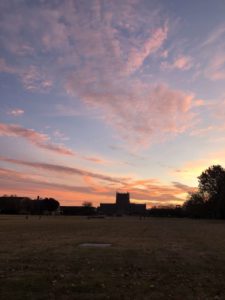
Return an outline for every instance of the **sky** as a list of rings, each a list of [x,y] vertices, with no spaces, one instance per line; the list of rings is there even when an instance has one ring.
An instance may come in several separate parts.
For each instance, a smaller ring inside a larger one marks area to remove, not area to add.
[[[90,201],[95,205],[106,202],[115,202],[115,191],[130,192],[132,202],[146,203],[148,207],[160,205],[182,204],[198,185],[198,177],[205,169],[214,164],[225,165],[225,0],[180,1],[126,0],[35,0],[2,0],[0,7],[0,194],[14,194],[32,197],[53,197],[64,205],[80,205],[85,201]]]

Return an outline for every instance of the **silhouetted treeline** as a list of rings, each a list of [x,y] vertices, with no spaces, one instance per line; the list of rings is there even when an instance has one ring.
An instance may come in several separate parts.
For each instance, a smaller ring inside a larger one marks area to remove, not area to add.
[[[148,210],[148,216],[153,217],[176,217],[180,218],[185,216],[185,213],[182,207],[180,206],[174,206],[170,205],[172,206],[160,206],[154,207]]]
[[[7,214],[36,214],[51,213],[59,208],[59,202],[56,200],[52,198],[48,198],[40,199],[39,196],[37,200],[33,200],[28,197],[21,197],[15,196],[11,195],[13,196],[4,196],[0,197],[0,213]]]
[[[225,219],[225,169],[218,165],[213,165],[204,171],[198,178],[199,183],[198,190],[190,195],[188,200],[184,203],[183,208],[187,216],[191,217],[200,218],[208,218]]]
[[[60,208],[63,215],[87,216],[94,215],[96,214],[96,208],[91,205],[84,205],[82,206],[61,206]]]

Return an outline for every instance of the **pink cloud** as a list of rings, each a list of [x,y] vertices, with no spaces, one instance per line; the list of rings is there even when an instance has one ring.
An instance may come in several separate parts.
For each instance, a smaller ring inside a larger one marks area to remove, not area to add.
[[[189,70],[192,66],[192,61],[191,57],[182,55],[184,56],[182,56],[177,57],[172,63],[164,62],[163,61],[161,65],[162,69],[166,69],[171,70],[178,69],[184,71]]]
[[[100,164],[107,164],[111,163],[111,162],[105,159],[99,157],[87,156],[82,156],[83,159],[88,161]]]
[[[57,66],[63,66],[63,73],[67,67],[76,69],[86,67],[86,61],[99,75],[107,72],[114,76],[117,73],[132,72],[141,67],[145,59],[160,48],[167,36],[168,28],[159,12],[154,9],[146,11],[144,1],[119,1],[111,2],[105,5],[100,1],[91,1],[88,6],[82,3],[78,5],[71,1],[63,2],[57,5],[37,5],[34,10],[27,6],[21,4],[20,9],[16,16],[8,10],[4,17],[0,22],[0,25],[3,32],[4,46],[7,50],[15,54],[15,50],[20,44],[20,48],[24,50],[26,55],[32,55],[37,56],[40,52],[44,60],[43,54],[54,53],[55,61],[47,59],[45,72],[41,69],[44,65],[29,66],[23,67],[22,81],[25,87],[29,89],[34,89],[35,83],[39,82],[40,89],[42,86],[39,81],[49,82],[52,77],[52,72],[57,71],[53,68]],[[43,80],[42,75],[47,72],[49,78]],[[130,33],[124,36],[124,32]]]
[[[144,62],[145,59],[150,55],[160,48],[167,37],[168,27],[165,26],[164,28],[160,28],[156,29],[144,43],[143,45],[140,45],[140,49],[131,49],[131,52],[128,61],[127,67],[128,73],[131,73],[135,71],[141,67]]]
[[[174,67],[178,69],[185,70],[186,70],[190,69],[191,65],[191,61],[190,57],[182,56],[178,58],[174,61]]]
[[[19,137],[23,138],[34,145],[40,148],[48,150],[59,154],[68,155],[74,155],[73,151],[65,147],[65,146],[48,142],[49,138],[46,134],[43,134],[36,131],[32,129],[27,129],[19,125],[9,124],[0,123],[0,136]]]
[[[173,135],[183,132],[188,129],[194,116],[191,110],[195,104],[195,100],[194,95],[177,90],[174,90],[163,84],[153,85],[145,84],[137,80],[127,80],[122,77],[118,83],[115,79],[112,83],[107,81],[104,86],[89,82],[86,84],[85,79],[81,85],[81,75],[80,73],[77,81],[77,75],[73,75],[68,83],[70,90],[79,96],[85,102],[87,106],[93,107],[102,110],[101,117],[105,122],[109,124],[118,132],[120,137],[128,144],[128,148],[131,144],[138,147],[147,146],[151,143],[160,141]]]
[[[24,110],[20,109],[13,109],[7,113],[10,115],[15,116],[20,116],[24,114]]]
[[[34,198],[38,195],[42,197],[52,197],[60,201],[61,205],[65,204],[76,205],[81,205],[85,200],[92,201],[95,206],[99,205],[99,202],[110,201],[114,202],[114,195],[115,191],[109,188],[100,191],[97,186],[90,182],[85,186],[62,184],[54,182],[54,180],[48,181],[45,176],[37,176],[32,174],[19,172],[11,169],[4,168],[0,168],[0,192],[3,194],[14,194],[23,196],[25,195]]]

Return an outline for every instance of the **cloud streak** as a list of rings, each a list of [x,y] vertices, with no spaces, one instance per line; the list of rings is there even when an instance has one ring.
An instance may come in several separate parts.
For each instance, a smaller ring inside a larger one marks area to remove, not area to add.
[[[19,160],[6,158],[0,157],[0,160],[15,164],[22,165],[30,167],[44,170],[57,173],[62,173],[68,175],[77,175],[90,177],[110,182],[119,183],[124,182],[122,181],[126,179],[112,177],[110,176],[100,174],[81,169],[70,167],[59,165],[58,165],[43,163],[30,162]]]
[[[30,143],[42,149],[48,150],[55,153],[63,155],[74,155],[73,151],[69,149],[62,145],[56,144],[49,142],[49,138],[46,134],[40,133],[32,129],[28,129],[23,127],[19,125],[12,124],[8,124],[0,123],[0,136],[17,137],[23,138],[24,139]]]
[[[225,49],[225,24],[223,23],[211,32],[205,40],[201,45],[200,49],[201,55],[204,58],[203,63],[204,61],[204,66],[202,66],[203,73],[206,78],[211,80],[214,81],[223,81],[225,78],[225,57],[224,53]]]
[[[17,174],[19,172],[13,171],[5,171],[6,176],[3,174],[7,178],[12,181],[19,177],[22,180],[29,180],[29,178],[36,182],[40,182],[40,189],[43,181],[45,186],[52,187],[57,187],[57,189],[75,191],[82,193],[98,193],[100,197],[104,195],[111,198],[105,198],[108,199],[114,199],[115,190],[124,191],[129,190],[132,196],[132,199],[138,201],[145,201],[150,204],[175,203],[181,203],[185,200],[184,195],[193,190],[193,188],[178,182],[174,182],[170,185],[162,184],[158,179],[144,179],[142,180],[129,177],[114,177],[81,169],[58,165],[35,162],[31,162],[8,158],[4,157],[0,157],[0,160],[9,163],[30,167],[36,170],[42,170],[46,172],[51,172],[57,174],[63,174],[67,176],[77,175],[82,177],[86,186],[81,188],[66,185],[62,185],[50,182],[40,179],[44,175],[39,175],[38,178],[28,175],[24,175],[23,173]]]

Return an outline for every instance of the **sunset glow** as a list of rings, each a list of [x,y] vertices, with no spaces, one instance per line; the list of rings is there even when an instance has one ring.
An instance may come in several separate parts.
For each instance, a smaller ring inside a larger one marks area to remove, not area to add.
[[[79,205],[84,201],[91,201],[95,206],[102,202],[114,202],[116,191],[130,192],[132,200],[137,203],[146,203],[149,207],[155,205],[182,204],[189,192],[194,191],[197,185],[197,178],[203,170],[213,164],[225,165],[225,88],[225,1],[180,1],[116,0],[14,1],[8,0],[0,3],[0,143],[0,193],[34,197],[53,197],[64,205]]]

